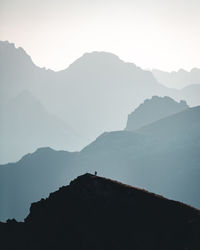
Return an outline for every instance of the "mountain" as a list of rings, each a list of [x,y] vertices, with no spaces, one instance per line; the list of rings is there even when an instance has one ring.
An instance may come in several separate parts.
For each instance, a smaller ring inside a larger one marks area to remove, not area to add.
[[[72,178],[73,178],[73,168],[71,164],[72,159],[78,154],[64,151],[56,151],[50,148],[42,148],[31,154],[28,154],[16,163],[7,164],[0,167],[0,221],[5,221],[9,218],[15,218],[18,220],[23,220],[29,212],[29,208],[31,203],[39,200],[48,196],[50,192],[53,192]]]
[[[199,191],[199,184],[200,170],[199,166],[200,156],[200,106],[188,109],[155,122],[133,132],[125,131],[119,131],[103,134],[92,143],[81,151],[81,161],[87,169],[95,164],[95,168],[98,172],[115,179],[150,190],[165,196],[169,198],[181,201],[199,208],[200,206]]]
[[[197,140],[200,133],[200,115],[200,106],[199,106],[184,110],[173,115],[171,115],[165,118],[146,126],[144,126],[138,129],[137,132],[147,135],[156,136],[160,138],[160,139],[164,139],[166,140],[168,138],[174,140],[176,136],[182,139],[186,138],[194,142],[195,137]]]
[[[24,90],[16,97],[2,107],[1,116],[2,121],[0,125],[0,135],[1,139],[0,144],[1,150],[0,155],[1,163],[5,163],[18,160],[25,154],[30,153],[34,151],[40,147],[51,147],[57,149],[64,149],[69,150],[76,149],[78,144],[81,145],[81,139],[66,122],[64,122],[59,118],[49,113],[37,98],[33,96],[30,92]]]
[[[69,186],[62,187],[57,192],[50,194],[49,198],[36,203],[32,204],[29,214],[24,223],[18,223],[14,221],[10,221],[4,224],[0,223],[1,246],[4,250],[17,249],[30,249],[34,250],[39,249],[47,250],[59,249],[72,249],[76,250],[89,249],[107,250],[122,249],[131,249],[146,250],[150,249],[169,250],[181,249],[196,250],[200,248],[200,211],[178,202],[166,199],[162,197],[137,188],[125,185],[118,182],[89,174],[85,174],[72,181]]]
[[[0,73],[1,77],[0,92],[0,104],[4,104],[19,94],[24,90],[28,90],[33,93],[33,88],[38,89],[42,84],[45,80],[46,76],[48,78],[53,77],[53,71],[40,68],[35,65],[32,60],[30,56],[25,52],[23,48],[15,48],[15,44],[7,42],[0,41]]]
[[[71,126],[80,136],[84,141],[85,146],[106,130],[107,131],[122,127],[126,116],[126,110],[147,96],[160,92],[162,86],[158,84],[150,72],[144,71],[133,64],[126,64],[116,56],[110,53],[100,52],[87,53],[77,60],[65,70],[56,72],[37,67],[32,61],[30,56],[21,48],[16,48],[15,45],[8,42],[0,42],[0,72],[1,76],[0,93],[1,106],[0,117],[3,117],[2,113],[5,105],[22,92],[27,90],[33,94],[49,113],[53,114],[67,124],[70,121]],[[66,141],[66,146],[61,149],[78,150],[84,145],[77,141],[72,142]],[[22,111],[27,106],[16,106],[16,110]],[[134,98],[136,88],[141,92]],[[47,146],[57,147],[56,140],[53,144]],[[34,148],[34,142],[29,140],[30,145]],[[16,149],[16,154],[22,156],[21,152]],[[13,155],[12,159],[16,161],[18,158]],[[15,116],[15,114],[10,113],[10,116]],[[44,146],[41,143],[40,147]]]
[[[6,204],[0,207],[0,220],[4,221],[9,218],[15,218],[22,221],[28,213],[31,202],[47,197],[49,193],[55,190],[54,187],[60,187],[76,176],[87,172],[94,173],[95,170],[101,175],[121,181],[125,183],[147,189],[149,191],[163,195],[168,198],[180,201],[191,205],[200,209],[199,189],[200,167],[199,168],[200,156],[200,106],[193,108],[189,108],[181,112],[171,115],[141,128],[133,132],[129,131],[122,131],[106,132],[99,136],[96,140],[79,152],[75,153],[62,152],[58,152],[51,149],[42,149],[26,156],[19,162],[0,166],[0,204]]]
[[[145,103],[140,104],[128,117],[127,125],[126,126],[125,130],[132,131],[133,131],[163,118],[182,111],[189,108],[189,107],[185,101],[182,101],[179,103],[175,101],[171,98],[166,96],[164,97],[153,96],[151,99],[148,99],[143,102]]]
[[[177,71],[167,72],[162,71],[154,69],[152,72],[154,76],[158,81],[159,82],[165,86],[171,88],[175,88],[180,89],[190,85],[193,85],[200,84],[200,69],[196,68],[194,68],[190,71],[188,71],[181,69]]]
[[[154,94],[162,94],[166,90],[161,85],[157,83],[151,72],[145,71],[131,63],[126,63],[116,56],[110,53],[102,52],[85,53],[81,58],[78,59],[65,70],[62,73],[67,82],[63,83],[64,92],[57,94],[60,98],[58,115],[63,116],[60,112],[66,113],[66,116],[69,117],[70,121],[76,119],[76,124],[72,125],[76,130],[88,137],[88,143],[105,131],[109,131],[123,129],[128,111],[138,103],[144,100],[145,98],[150,97]],[[74,103],[74,95],[78,104],[78,105]],[[81,124],[81,127],[77,128],[77,124]],[[67,96],[69,92],[71,96]],[[73,114],[71,111],[73,108]]]
[[[180,90],[179,95],[180,93],[180,95],[183,99],[188,101],[188,104],[189,102],[191,106],[197,106],[199,105],[200,95],[199,97],[200,89],[200,84],[193,84],[195,85],[191,85],[187,86]]]
[[[199,105],[199,91],[186,90],[182,91],[167,88],[159,83],[150,71],[146,71],[138,67],[134,64],[125,62],[115,55],[107,52],[96,52],[86,53],[74,62],[66,69],[58,72],[37,67],[33,62],[28,54],[21,48],[16,48],[15,45],[8,42],[0,42],[0,72],[1,76],[0,85],[0,104],[7,104],[24,90],[28,90],[36,97],[49,113],[54,115],[66,123],[70,123],[71,127],[83,138],[84,146],[90,143],[98,136],[106,131],[120,130],[124,128],[126,123],[127,115],[147,98],[151,98],[153,95],[166,96],[170,96],[178,100],[183,99],[182,94],[189,105],[194,104],[193,99],[195,99],[195,105]],[[76,141],[73,145],[68,141],[66,146],[70,150],[78,150],[83,147],[83,144]],[[55,140],[53,147],[57,148]],[[2,116],[0,110],[0,117]]]

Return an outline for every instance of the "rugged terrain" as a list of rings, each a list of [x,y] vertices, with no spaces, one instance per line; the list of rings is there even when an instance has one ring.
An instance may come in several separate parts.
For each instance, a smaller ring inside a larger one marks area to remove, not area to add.
[[[10,218],[14,218],[21,221],[27,216],[29,210],[30,204],[48,196],[52,192],[58,188],[69,183],[70,180],[86,172],[93,172],[96,170],[102,175],[128,184],[147,189],[152,192],[160,194],[168,198],[180,201],[200,209],[199,188],[200,170],[199,166],[200,156],[200,107],[195,107],[164,118],[139,129],[133,132],[127,131],[117,131],[104,133],[100,136],[92,143],[79,152],[73,153],[62,151],[55,151],[49,148],[40,149],[33,153],[25,156],[16,163],[0,165],[0,220],[5,221]]]
[[[29,214],[24,223],[18,223],[14,221],[10,221],[4,224],[0,224],[1,249],[8,250],[15,249],[28,250],[56,250],[66,249],[73,250],[87,250],[91,249],[106,250],[118,249],[153,250],[195,250],[200,249],[200,211],[181,203],[166,199],[162,197],[146,191],[129,186],[107,179],[89,174],[85,174],[72,181],[69,186],[61,187],[58,192],[53,193],[45,200],[32,204]]]

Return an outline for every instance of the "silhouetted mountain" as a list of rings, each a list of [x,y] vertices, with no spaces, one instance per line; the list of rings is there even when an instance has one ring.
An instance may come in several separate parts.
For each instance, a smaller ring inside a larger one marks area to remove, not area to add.
[[[15,218],[18,220],[23,220],[28,213],[29,209],[31,203],[39,200],[43,197],[47,197],[49,193],[54,191],[71,179],[73,175],[71,164],[71,160],[75,157],[77,153],[71,153],[64,151],[55,151],[50,148],[42,148],[31,154],[28,154],[16,163],[7,164],[0,167],[0,220],[3,221],[7,220],[9,218]]]
[[[86,172],[94,172],[95,170],[102,175],[158,193],[172,199],[181,201],[194,206],[200,208],[199,190],[200,166],[199,168],[200,156],[200,107],[194,107],[162,119],[153,123],[134,132],[124,131],[108,132],[101,135],[92,143],[78,153],[57,152],[49,149],[47,149],[48,154],[43,153],[47,151],[40,150],[26,156],[20,161],[16,163],[0,166],[0,204],[5,204],[0,206],[0,217],[2,221],[14,217],[21,220],[28,214],[30,203],[48,195],[54,188],[62,185],[76,176]],[[51,171],[47,170],[50,166]]]
[[[3,106],[1,114],[2,121],[0,125],[0,146],[1,150],[0,155],[1,162],[8,163],[6,162],[19,160],[21,156],[34,151],[40,147],[47,147],[49,146],[55,149],[64,149],[69,150],[76,149],[78,144],[81,145],[81,138],[78,137],[70,126],[54,115],[51,115],[40,102],[28,91],[22,91],[17,97],[13,98],[10,102]]]
[[[154,69],[152,72],[155,77],[158,81],[159,82],[167,87],[171,88],[175,88],[180,89],[185,87],[189,85],[200,84],[200,69],[196,68],[194,68],[190,71],[188,71],[181,69],[177,71],[167,72],[162,71]]]
[[[194,105],[193,99],[195,99],[195,105],[199,104],[198,92],[188,90],[180,91],[167,88],[159,84],[151,72],[143,70],[132,63],[125,63],[114,54],[103,52],[97,52],[87,53],[73,63],[65,70],[57,72],[37,67],[22,48],[15,48],[14,44],[6,42],[0,42],[0,73],[1,77],[0,88],[0,104],[8,103],[11,99],[18,95],[25,89],[29,91],[42,103],[49,113],[54,114],[65,122],[69,122],[71,126],[80,136],[85,141],[84,146],[89,143],[102,133],[106,131],[120,130],[124,128],[128,114],[142,102],[153,95],[165,96],[167,95],[179,100],[185,98],[189,105]],[[83,145],[77,141],[72,145],[69,141],[65,143],[69,150],[74,150],[74,145],[76,150],[79,150]],[[0,118],[2,117],[0,111]]]
[[[168,97],[162,97],[154,96],[150,99],[148,99],[144,101],[144,103],[139,105],[128,117],[127,125],[126,126],[125,130],[132,131],[133,131],[151,123],[171,115],[182,111],[189,108],[186,102],[182,101],[179,103],[173,100],[172,98]]]
[[[161,139],[165,139],[169,138],[173,140],[177,137],[184,139],[186,138],[184,137],[189,137],[188,139],[192,141],[196,138],[200,135],[200,106],[196,106],[198,107],[191,108],[178,113],[167,117],[151,124],[143,127],[136,131],[138,132],[147,135],[156,136],[160,138]]]
[[[86,166],[95,166],[98,172],[127,183],[141,187],[163,195],[167,197],[187,203],[200,208],[199,190],[200,166],[199,168],[200,154],[200,107],[198,106],[181,112],[160,120],[134,132],[123,131],[119,131],[103,134],[95,141],[81,151],[82,163]]]
[[[166,72],[158,70],[152,70],[152,72],[154,76],[157,80],[160,83],[169,88],[174,88],[180,90],[175,94],[173,96],[172,92],[170,96],[175,98],[178,100],[182,99],[187,101],[187,103],[191,106],[195,106],[200,105],[199,101],[200,99],[200,69],[196,68],[193,68],[190,72],[181,69],[178,71]]]
[[[200,211],[181,203],[166,199],[160,196],[129,186],[107,179],[91,175],[92,174],[85,174],[72,181],[69,186],[63,187],[56,192],[51,194],[48,199],[32,204],[29,214],[24,223],[18,223],[14,221],[10,221],[5,224],[0,224],[1,246],[5,250],[18,249],[25,250],[29,249],[33,250],[74,249],[74,250],[91,249],[105,250],[124,249],[151,250],[149,249],[170,250],[176,250],[180,249],[196,250],[200,248]]]

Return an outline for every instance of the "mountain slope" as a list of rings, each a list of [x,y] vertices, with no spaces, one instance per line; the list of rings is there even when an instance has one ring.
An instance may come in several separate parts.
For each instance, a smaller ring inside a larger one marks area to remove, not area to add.
[[[199,191],[200,187],[199,183],[200,173],[199,163],[200,159],[200,107],[188,109],[153,123],[134,132],[124,131],[108,132],[101,135],[92,143],[79,152],[73,154],[65,152],[61,153],[48,149],[49,153],[47,155],[41,150],[27,156],[17,163],[9,164],[0,167],[0,192],[1,204],[7,204],[3,211],[0,211],[0,216],[1,220],[14,217],[21,220],[26,216],[31,202],[46,196],[56,187],[63,185],[63,181],[67,181],[85,172],[92,172],[97,171],[98,173],[123,182],[140,187],[165,196],[171,199],[178,200],[194,206],[200,208]],[[51,166],[51,174],[49,174],[48,167]],[[12,197],[21,197],[17,201]],[[39,175],[41,181],[37,181]]]
[[[1,104],[0,119],[4,110],[4,106],[26,89],[33,94],[41,103],[49,113],[54,114],[66,123],[70,122],[71,127],[83,138],[85,146],[100,134],[105,131],[110,130],[121,129],[124,125],[128,111],[137,103],[154,94],[158,94],[164,89],[161,85],[157,83],[152,74],[137,67],[133,64],[125,63],[116,56],[110,53],[100,52],[87,53],[77,60],[64,71],[56,72],[37,67],[32,61],[29,55],[21,48],[15,48],[15,45],[7,42],[0,42],[0,72],[1,76],[0,85],[0,100]],[[66,146],[70,150],[78,150],[84,145],[76,141],[73,146],[69,141]],[[15,107],[21,110],[26,107]],[[57,148],[55,140],[54,145],[51,145]],[[135,93],[137,88],[137,95]]]
[[[172,201],[148,192],[110,180],[87,174],[85,174],[72,181],[69,186],[63,187],[56,192],[51,194],[48,199],[32,204],[30,212],[24,223],[18,223],[11,221],[6,224],[0,224],[0,233],[2,237],[1,245],[4,250],[15,248],[36,250],[37,249],[49,250],[58,249],[72,249],[76,250],[87,249],[109,250],[116,249],[127,249],[149,250],[153,249],[166,250],[184,249],[193,250],[197,250],[200,246],[200,212],[190,207],[178,202]]]
[[[49,78],[54,76],[53,71],[40,68],[35,65],[32,60],[30,56],[25,52],[23,48],[16,48],[14,44],[12,43],[0,41],[0,72],[1,78],[0,83],[0,104],[4,104],[16,96],[21,92],[26,89],[32,92],[40,87],[43,88],[43,84],[45,81],[46,77]]]
[[[154,96],[150,99],[148,99],[144,101],[144,103],[139,105],[128,117],[127,125],[126,126],[125,130],[132,131],[133,131],[163,118],[176,113],[180,112],[189,108],[186,102],[182,101],[179,103],[173,100],[172,98],[168,97],[162,97]]]
[[[166,139],[171,137],[173,139],[176,137],[180,137],[178,138],[183,139],[186,137],[192,141],[195,137],[197,140],[197,136],[199,136],[200,132],[200,106],[198,106],[183,111],[176,114],[174,114],[160,120],[146,126],[142,127],[137,130],[137,132],[144,134],[160,137],[158,138],[167,140]]]
[[[180,89],[190,85],[199,84],[200,84],[200,69],[196,68],[194,68],[190,71],[189,72],[182,69],[181,69],[178,71],[166,72],[158,70],[152,70],[152,72],[154,76],[158,81],[159,82],[165,86],[171,88],[176,88]]]
[[[56,72],[37,67],[22,48],[15,48],[14,44],[6,42],[0,42],[0,72],[1,76],[0,85],[0,104],[8,103],[12,98],[18,95],[22,91],[26,89],[29,91],[42,103],[49,113],[54,114],[66,123],[70,122],[70,124],[73,128],[84,140],[84,146],[88,144],[105,131],[120,130],[124,128],[128,114],[142,102],[153,95],[165,96],[167,95],[179,100],[185,97],[189,105],[199,104],[199,91],[191,91],[186,89],[182,91],[167,88],[159,84],[151,72],[143,70],[132,63],[126,63],[113,54],[104,52],[94,52],[85,54],[74,62],[66,69],[62,71]],[[80,149],[83,145],[75,142],[76,150]],[[71,151],[74,147],[69,142],[67,146]]]
[[[199,105],[200,95],[199,97],[200,91],[200,84],[195,84],[187,86],[186,87],[180,90],[179,95],[180,96],[185,100],[189,101],[187,102],[192,106],[197,106]]]
[[[59,73],[61,85],[59,86],[64,90],[61,92],[54,92],[57,94],[56,99],[59,99],[56,111],[60,117],[68,117],[70,121],[75,121],[72,125],[75,129],[88,138],[88,142],[95,139],[100,134],[105,131],[109,131],[121,129],[124,127],[124,123],[126,119],[127,113],[133,107],[148,97],[150,97],[154,94],[162,95],[166,89],[156,81],[151,72],[145,71],[133,64],[124,62],[119,58],[113,54],[104,52],[93,52],[84,54],[81,58],[78,59],[65,70]]]
[[[64,122],[60,119],[54,115],[50,114],[40,102],[37,98],[36,98],[28,91],[22,91],[18,96],[14,98],[8,103],[2,107],[1,118],[2,121],[0,125],[0,135],[1,139],[0,144],[1,149],[0,158],[1,163],[5,163],[15,161],[20,159],[24,154],[30,153],[34,151],[40,147],[47,147],[49,146],[55,149],[59,149],[74,150],[82,143],[80,137]]]
[[[91,144],[81,151],[81,161],[86,167],[95,165],[95,169],[108,176],[136,186],[142,187],[170,198],[185,202],[196,207],[200,207],[199,191],[199,187],[200,170],[199,166],[200,156],[200,107],[195,107],[160,120],[134,132],[122,131],[118,131],[104,134]]]
[[[57,189],[61,186],[65,184],[67,180],[74,177],[73,172],[73,167],[71,167],[71,160],[75,157],[77,153],[71,153],[64,151],[56,151],[49,148],[42,148],[31,154],[28,154],[16,163],[8,164],[0,166],[0,220],[5,221],[9,218],[15,218],[18,220],[23,220],[28,213],[30,205],[32,202],[40,200],[43,197],[47,197],[50,193]]]

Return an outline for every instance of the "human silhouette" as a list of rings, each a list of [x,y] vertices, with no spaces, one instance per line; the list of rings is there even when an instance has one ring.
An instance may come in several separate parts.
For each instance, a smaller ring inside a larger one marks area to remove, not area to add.
[[[95,171],[95,177],[97,175],[97,171]]]

